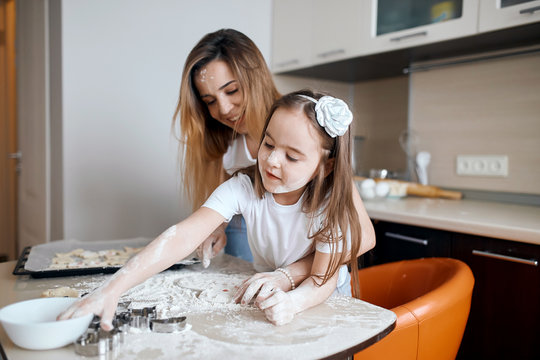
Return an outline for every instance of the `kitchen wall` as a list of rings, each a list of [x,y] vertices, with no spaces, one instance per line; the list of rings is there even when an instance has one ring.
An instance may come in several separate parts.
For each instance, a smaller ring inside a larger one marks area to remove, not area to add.
[[[153,237],[168,226],[189,214],[192,208],[183,198],[179,190],[177,142],[171,135],[171,121],[176,105],[183,63],[192,46],[206,33],[225,27],[231,27],[246,33],[256,43],[267,60],[270,54],[271,2],[243,0],[216,1],[162,0],[158,3],[145,0],[81,0],[77,1],[62,1],[62,35],[63,174],[51,174],[63,180],[63,238],[75,238],[85,240],[124,238],[140,236]]]
[[[429,172],[429,177],[432,184],[444,187],[540,195],[540,53],[535,54],[507,57],[491,60],[487,60],[417,72],[411,75],[410,100],[410,127],[417,137],[418,150],[428,150],[432,156]],[[458,154],[473,155],[508,155],[509,171],[508,177],[473,177],[456,175],[456,158]]]
[[[407,159],[405,149],[401,147],[399,140],[401,134],[407,130],[408,124],[407,120],[408,112],[408,96],[409,84],[407,75],[389,78],[354,83],[354,93],[355,135],[363,137],[358,157],[359,170],[363,175],[367,175],[370,169],[387,169],[396,173],[400,176],[406,176],[407,166]]]

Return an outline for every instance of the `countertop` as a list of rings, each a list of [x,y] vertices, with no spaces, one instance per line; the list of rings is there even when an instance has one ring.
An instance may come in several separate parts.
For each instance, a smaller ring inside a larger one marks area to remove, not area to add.
[[[261,311],[253,306],[235,304],[223,287],[231,288],[254,273],[251,264],[228,255],[221,255],[213,259],[209,268],[205,269],[199,264],[187,266],[178,270],[169,270],[155,275],[147,281],[124,294],[121,301],[127,296],[132,302],[139,301],[148,306],[157,303],[158,317],[169,316],[175,311],[183,312],[189,325],[186,330],[171,334],[161,334],[148,331],[129,333],[119,350],[119,359],[178,359],[182,358],[227,359],[251,359],[255,358],[280,359],[293,357],[298,359],[331,358],[344,358],[381,339],[395,327],[396,316],[393,312],[357,299],[343,296],[332,297],[323,303],[297,315],[290,324],[275,326],[268,322]],[[39,279],[11,275],[15,262],[0,263],[0,307],[19,301],[36,298],[45,290],[62,286],[68,286],[82,292],[88,291],[98,286],[110,275],[94,275]],[[4,330],[0,326],[0,341],[9,359],[86,359],[75,354],[73,345],[54,350],[40,351],[25,350],[14,345],[8,338]]]
[[[455,200],[432,198],[425,198],[409,196],[404,198],[391,198],[368,200],[364,200],[365,207],[371,219],[425,227],[508,240],[540,245],[540,207],[534,206],[522,205],[465,199]]]

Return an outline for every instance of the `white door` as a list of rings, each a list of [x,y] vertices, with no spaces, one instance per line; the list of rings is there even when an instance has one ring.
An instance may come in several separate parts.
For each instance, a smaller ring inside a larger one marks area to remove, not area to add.
[[[19,221],[18,232],[19,249],[49,241],[49,225],[48,212],[49,205],[48,187],[49,166],[48,145],[49,131],[48,80],[48,36],[47,27],[48,1],[17,1],[16,35],[17,94],[18,102],[17,106],[18,120],[19,147],[22,154],[21,169],[19,180],[19,208],[18,217]]]

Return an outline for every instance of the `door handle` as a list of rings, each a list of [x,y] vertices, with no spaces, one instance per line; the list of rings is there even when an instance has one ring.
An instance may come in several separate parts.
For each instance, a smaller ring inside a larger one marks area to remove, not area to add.
[[[413,33],[405,35],[392,38],[390,38],[390,41],[394,42],[398,42],[402,40],[404,40],[415,37],[423,36],[427,36],[429,32],[425,31],[421,31],[419,32]]]
[[[421,239],[396,233],[390,232],[385,232],[385,236],[391,238],[404,241],[422,245],[427,247],[429,241],[425,239]]]
[[[534,259],[525,259],[517,257],[510,256],[494,253],[488,251],[474,250],[473,248],[472,253],[474,255],[481,256],[491,258],[507,261],[513,262],[520,263],[533,266],[538,266],[538,261]]]
[[[535,6],[537,7],[534,7],[523,9],[518,12],[521,14],[532,14],[537,11],[540,11],[540,6]]]

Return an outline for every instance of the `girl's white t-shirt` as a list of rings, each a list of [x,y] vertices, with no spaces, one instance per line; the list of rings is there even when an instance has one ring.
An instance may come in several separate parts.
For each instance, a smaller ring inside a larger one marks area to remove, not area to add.
[[[256,160],[251,155],[247,146],[246,139],[245,135],[239,134],[232,142],[229,146],[226,152],[223,156],[223,167],[228,174],[231,175],[236,171],[250,166],[255,164]]]
[[[248,241],[253,257],[254,268],[259,272],[272,271],[280,267],[286,267],[314,251],[312,241],[308,236],[310,220],[302,210],[302,197],[294,205],[281,205],[276,202],[272,194],[267,192],[260,199],[256,195],[251,180],[247,175],[239,173],[219,186],[203,205],[219,213],[228,221],[236,214],[242,214],[246,223]],[[348,273],[345,265],[340,268],[338,286],[345,282]],[[330,249],[328,244],[320,242],[316,244],[316,249],[321,252],[329,253]]]

